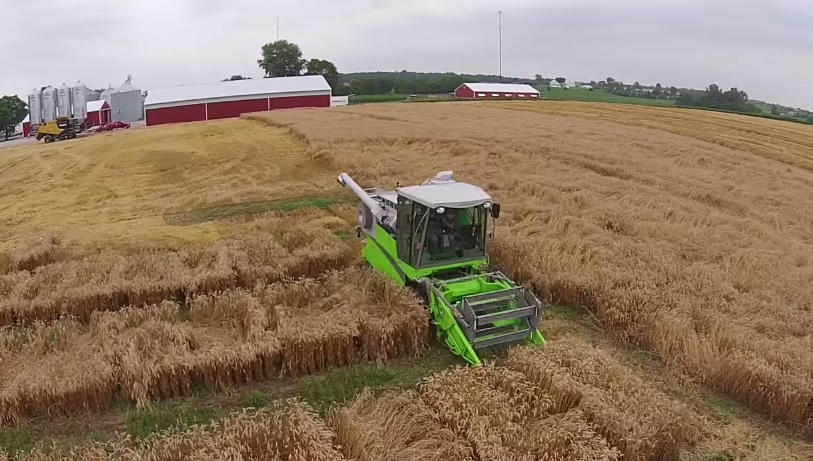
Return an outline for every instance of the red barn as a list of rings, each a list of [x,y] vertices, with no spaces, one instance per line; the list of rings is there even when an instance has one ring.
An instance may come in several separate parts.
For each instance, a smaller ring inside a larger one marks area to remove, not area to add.
[[[531,100],[540,98],[540,92],[531,86],[526,84],[483,83],[466,83],[459,86],[454,93],[456,98],[461,99],[495,99],[518,100]]]
[[[99,126],[105,124],[110,123],[112,119],[112,111],[110,105],[104,100],[99,100],[97,101],[89,101],[87,104],[87,119],[91,122],[93,126]]]
[[[87,102],[87,119],[90,120],[93,126],[98,126],[102,124],[110,123],[112,111],[108,103],[102,99],[97,101],[91,101]],[[24,137],[28,137],[31,133],[32,129],[30,121],[30,116],[26,116],[22,125]]]
[[[149,126],[171,123],[189,122],[238,117],[242,114],[280,109],[315,107],[331,107],[332,89],[322,75],[306,76],[269,78],[220,82],[211,84],[181,86],[149,91],[144,104],[146,123]]]

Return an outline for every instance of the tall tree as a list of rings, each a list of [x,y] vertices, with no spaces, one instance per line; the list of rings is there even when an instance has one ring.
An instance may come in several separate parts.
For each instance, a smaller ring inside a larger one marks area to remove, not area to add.
[[[6,141],[14,131],[16,126],[24,119],[27,112],[27,104],[15,95],[11,96],[3,96],[0,100],[0,130],[3,134]]]
[[[302,52],[299,46],[284,40],[278,40],[274,42],[268,43],[262,47],[262,57],[257,61],[259,66],[265,73],[267,77],[297,76],[302,74],[306,62],[302,57]]]
[[[557,77],[556,76],[555,81],[559,84],[560,88],[564,88],[564,83],[565,85],[566,79],[563,77]]]
[[[335,65],[330,61],[318,59],[310,59],[306,65],[306,75],[323,75],[333,90],[337,89],[339,85],[339,74]]]

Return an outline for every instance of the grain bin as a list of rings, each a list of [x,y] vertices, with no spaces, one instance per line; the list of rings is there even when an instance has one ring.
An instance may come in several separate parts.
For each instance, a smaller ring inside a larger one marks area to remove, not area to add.
[[[87,118],[87,94],[88,90],[86,85],[78,80],[71,89],[73,106],[73,116],[79,120],[83,120]]]
[[[64,83],[57,89],[57,115],[60,117],[71,117],[73,112],[71,101],[71,88]]]
[[[47,122],[55,120],[57,116],[57,90],[50,86],[47,86],[42,93],[42,122]]]
[[[112,121],[119,121],[130,122],[142,120],[144,115],[144,100],[141,90],[132,85],[132,76],[127,76],[126,82],[109,95],[109,101],[112,111]]]
[[[42,91],[35,89],[28,95],[28,103],[30,115],[30,122],[31,126],[39,126],[42,122],[42,114],[43,110],[42,101]]]

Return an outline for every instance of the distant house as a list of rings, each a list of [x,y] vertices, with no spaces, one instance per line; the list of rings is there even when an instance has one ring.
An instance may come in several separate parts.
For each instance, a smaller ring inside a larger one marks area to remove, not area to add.
[[[457,88],[454,92],[455,99],[490,99],[521,100],[540,99],[540,92],[528,84],[481,83],[464,83]]]

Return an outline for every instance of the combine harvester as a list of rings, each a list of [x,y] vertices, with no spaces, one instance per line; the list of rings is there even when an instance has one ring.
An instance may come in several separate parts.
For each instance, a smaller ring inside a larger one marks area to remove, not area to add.
[[[482,364],[476,351],[492,346],[525,343],[540,345],[545,341],[538,329],[542,305],[530,290],[516,284],[500,272],[489,270],[485,243],[494,233],[488,229],[489,217],[499,218],[500,207],[482,188],[453,180],[451,171],[445,171],[417,186],[398,187],[394,190],[363,189],[345,172],[338,177],[339,184],[352,190],[361,200],[358,213],[359,235],[365,234],[363,256],[371,266],[404,286],[416,287],[425,297],[439,338],[456,354],[474,366]]]

